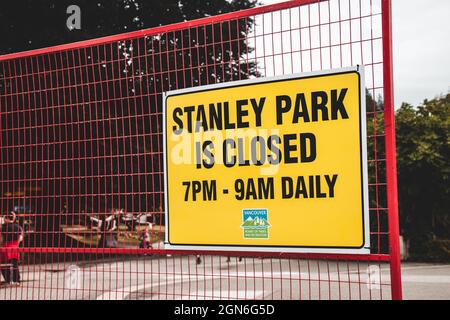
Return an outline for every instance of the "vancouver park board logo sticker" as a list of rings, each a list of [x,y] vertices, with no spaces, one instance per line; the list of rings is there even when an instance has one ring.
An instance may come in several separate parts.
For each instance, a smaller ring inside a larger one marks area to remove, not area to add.
[[[243,209],[242,212],[243,217],[243,221],[241,226],[244,231],[244,238],[249,239],[269,239],[269,234],[268,230],[270,226],[268,219],[268,209]]]

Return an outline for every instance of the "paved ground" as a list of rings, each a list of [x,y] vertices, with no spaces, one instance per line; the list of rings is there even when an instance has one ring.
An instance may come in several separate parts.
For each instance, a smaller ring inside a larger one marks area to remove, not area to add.
[[[407,263],[402,264],[402,272],[403,294],[405,299],[428,300],[428,299],[439,300],[450,300],[450,265],[421,264]]]
[[[23,282],[20,286],[15,287],[0,285],[0,300],[19,299],[192,299],[373,299],[390,299],[389,273],[386,265],[369,266],[365,263],[350,263],[248,258],[241,261],[234,257],[228,263],[225,257],[205,256],[201,264],[197,264],[195,256],[173,257],[159,256],[117,260],[71,264],[60,263],[21,267]],[[450,299],[450,265],[440,265],[404,263],[402,267],[404,299]]]

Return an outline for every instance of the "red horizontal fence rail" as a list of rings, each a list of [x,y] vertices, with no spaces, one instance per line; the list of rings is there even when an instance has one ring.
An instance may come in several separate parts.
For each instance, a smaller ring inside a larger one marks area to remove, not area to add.
[[[0,197],[1,213],[16,211],[18,223],[25,229],[24,240],[19,249],[0,247],[0,253],[20,253],[20,286],[1,284],[0,299],[397,299],[401,299],[401,290],[395,156],[395,133],[392,80],[391,13],[390,0],[299,0],[280,3],[144,30],[47,48],[0,56],[0,110],[1,122]],[[162,241],[164,233],[162,143],[162,93],[169,90],[251,78],[344,67],[363,64],[366,70],[371,251],[370,255],[266,253],[254,252],[203,252],[166,250]],[[153,247],[140,247],[146,229]],[[8,263],[2,261],[2,268],[12,268]]]

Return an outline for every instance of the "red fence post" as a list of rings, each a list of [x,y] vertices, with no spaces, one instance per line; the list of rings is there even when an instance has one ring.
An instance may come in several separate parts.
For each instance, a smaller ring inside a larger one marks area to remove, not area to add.
[[[392,300],[402,300],[402,294],[401,272],[400,257],[399,232],[398,205],[397,177],[396,158],[395,121],[394,99],[393,80],[392,45],[392,15],[391,0],[382,0],[382,21],[383,43],[383,57],[384,67],[383,71],[384,87],[384,112],[385,130],[386,152],[387,195],[388,207],[389,236],[390,252],[390,266]]]

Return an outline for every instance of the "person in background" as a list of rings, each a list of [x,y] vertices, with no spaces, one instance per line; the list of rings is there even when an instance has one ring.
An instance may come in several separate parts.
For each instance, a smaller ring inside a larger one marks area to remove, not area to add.
[[[231,262],[231,257],[229,256],[227,256],[227,258],[226,262],[229,263]],[[239,262],[241,262],[243,258],[242,256],[237,257],[239,258]]]
[[[151,240],[149,228],[147,227],[145,227],[141,233],[139,239],[140,239],[140,243],[139,247],[142,248],[147,249],[152,248],[151,244]]]
[[[1,228],[2,248],[19,248],[20,243],[23,241],[23,231],[21,227],[15,222],[16,218],[16,214],[12,212],[1,219],[0,220]],[[11,285],[20,285],[20,275],[18,265],[20,258],[20,254],[16,251],[12,251],[8,250],[0,253],[1,272],[6,282]]]

